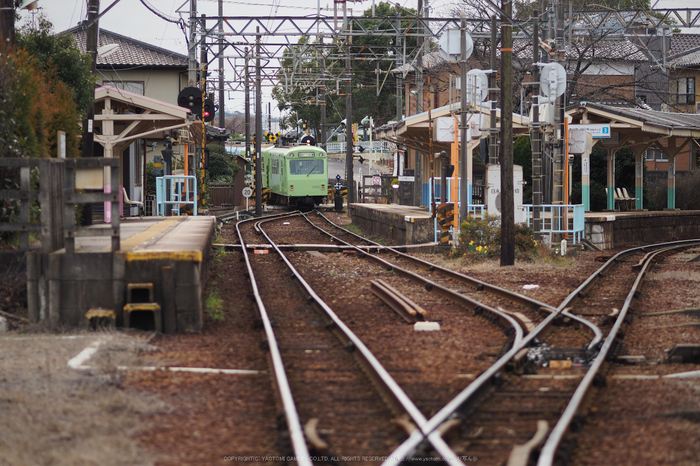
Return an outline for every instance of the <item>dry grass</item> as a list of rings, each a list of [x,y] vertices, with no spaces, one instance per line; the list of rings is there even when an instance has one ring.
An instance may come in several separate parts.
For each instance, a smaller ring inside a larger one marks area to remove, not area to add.
[[[153,460],[135,438],[149,416],[164,410],[163,402],[122,388],[116,365],[135,363],[145,343],[126,336],[109,333],[93,333],[77,336],[73,339],[50,336],[23,337],[9,336],[0,339],[0,415],[0,465],[90,465],[152,464]],[[97,367],[91,371],[77,371],[66,367],[68,361],[97,339],[106,339],[110,357],[98,355],[88,363]]]

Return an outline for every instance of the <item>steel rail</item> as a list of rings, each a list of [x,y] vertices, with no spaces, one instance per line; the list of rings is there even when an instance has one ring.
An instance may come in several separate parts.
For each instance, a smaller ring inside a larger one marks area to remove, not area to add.
[[[516,345],[493,365],[478,377],[464,390],[430,419],[429,428],[434,429],[450,417],[465,403],[473,396],[516,355],[522,349],[526,347],[559,315],[564,315],[566,309],[575,298],[582,298],[598,279],[602,278],[607,270],[613,267],[618,260],[626,255],[652,248],[661,248],[661,253],[672,246],[681,247],[686,247],[700,244],[697,239],[664,243],[651,246],[644,246],[620,252],[611,258],[576,289],[557,307],[556,311],[546,318],[516,346]],[[386,465],[397,465],[420,445],[422,440],[413,436],[408,439],[390,455],[390,459],[382,464]],[[555,427],[557,431],[557,437],[554,436],[554,429],[549,437],[552,438],[549,449],[553,449],[549,463],[543,462],[541,466],[548,466],[552,464],[554,454],[563,434],[560,430],[566,431],[579,405],[565,413],[570,420],[560,420]],[[594,352],[599,344],[592,341],[589,345],[588,349]],[[604,358],[599,352],[595,360],[600,360],[602,365]],[[631,293],[625,304],[629,308],[628,303],[636,293]],[[608,339],[601,345],[608,350]],[[595,374],[589,370],[593,374],[588,381],[589,385]],[[648,259],[643,266],[645,271],[648,263]],[[619,315],[616,323],[622,321]],[[396,462],[396,458],[402,459]],[[551,455],[548,450],[547,455]]]
[[[370,243],[383,249],[387,249],[398,256],[409,261],[425,267],[430,271],[437,271],[455,279],[467,282],[480,291],[486,290],[492,294],[497,296],[522,305],[536,311],[542,309],[554,314],[558,311],[555,307],[512,291],[488,283],[469,276],[428,262],[397,250],[396,248],[386,247],[343,228],[331,221],[321,213],[316,211],[323,219],[334,227],[360,240]],[[590,345],[595,347],[602,339],[602,333],[596,325],[582,317],[571,314],[565,309],[562,309],[561,314],[581,324],[589,329],[594,335]],[[331,236],[337,241],[356,248],[359,247],[350,244],[336,237],[309,221],[308,217],[304,214],[305,218],[315,227],[321,231]],[[476,299],[471,302],[479,303]]]
[[[515,329],[515,333],[513,345],[515,345],[523,338],[522,325],[510,314],[485,304],[445,287],[411,271],[398,267],[394,264],[375,255],[366,252],[360,248],[332,235],[328,232],[320,228],[309,221],[305,214],[302,214],[310,224],[336,241],[340,242],[356,250],[362,257],[366,257],[372,260],[388,269],[422,284],[426,290],[431,291],[435,290],[458,304],[463,305],[475,311],[480,310],[486,310],[497,316],[504,326],[509,326]],[[552,313],[555,310],[551,308]]]
[[[637,293],[638,288],[648,268],[657,255],[676,249],[684,248],[700,244],[699,240],[691,240],[690,244],[685,241],[681,244],[676,244],[667,246],[657,245],[661,247],[644,257],[643,263],[612,328],[608,334],[600,350],[577,388],[559,420],[552,430],[541,450],[537,466],[551,466],[554,462],[554,456],[575,415],[578,411],[595,377],[598,373],[610,350],[621,326],[625,319],[633,298]],[[623,255],[645,250],[641,247],[623,251],[609,260],[603,267],[614,261]],[[565,301],[562,305],[566,305],[579,295],[574,291]],[[595,282],[601,274],[595,273],[588,279]]]
[[[354,334],[350,329],[313,289],[262,228],[260,224],[277,219],[268,219],[260,221],[256,224],[266,239],[279,255],[310,296],[332,321],[335,326],[345,335],[379,379],[394,397],[399,406],[408,414],[418,427],[411,436],[417,435],[422,439],[427,438],[446,463],[453,465],[465,465],[450,448],[437,430],[433,429],[429,432],[424,431],[428,421],[422,413],[359,337]]]
[[[276,384],[282,404],[293,450],[299,464],[305,466],[312,466],[311,458],[293,396],[286,374],[279,347],[276,340],[273,328],[260,294],[247,250],[242,247],[245,262],[259,313],[261,318],[268,343]],[[235,224],[240,244],[246,245],[239,227],[241,223],[245,223],[259,219],[248,219]]]

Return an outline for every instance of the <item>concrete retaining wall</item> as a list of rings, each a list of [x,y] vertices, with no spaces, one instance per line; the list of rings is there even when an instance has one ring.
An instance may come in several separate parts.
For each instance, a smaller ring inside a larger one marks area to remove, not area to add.
[[[638,212],[612,215],[603,215],[586,218],[586,237],[602,249],[611,249],[647,243],[652,243],[687,239],[700,238],[700,211],[665,211],[663,212]]]
[[[393,244],[417,244],[434,242],[435,238],[433,228],[434,220],[425,214],[419,215],[412,215],[410,211],[403,209],[392,210],[391,206],[374,205],[370,208],[361,204],[350,204],[348,210],[353,223],[370,235],[376,238],[384,238]]]

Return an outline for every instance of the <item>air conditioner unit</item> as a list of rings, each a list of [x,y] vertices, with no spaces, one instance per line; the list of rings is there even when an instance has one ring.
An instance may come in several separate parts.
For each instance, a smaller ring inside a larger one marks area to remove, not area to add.
[[[662,103],[661,103],[660,107],[660,111],[665,112],[669,112],[669,109],[668,104]]]
[[[700,103],[696,103],[695,106],[695,113],[700,113]]]

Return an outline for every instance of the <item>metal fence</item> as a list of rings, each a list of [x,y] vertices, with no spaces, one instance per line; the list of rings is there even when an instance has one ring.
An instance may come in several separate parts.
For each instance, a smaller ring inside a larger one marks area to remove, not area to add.
[[[212,183],[208,185],[209,201],[209,207],[226,207],[235,205],[234,194],[234,185],[230,183]]]
[[[541,205],[540,218],[542,221],[542,228],[540,233],[544,235],[553,234],[569,234],[573,236],[573,243],[576,244],[585,236],[585,210],[583,204],[573,205],[561,205]],[[534,224],[534,212],[533,205],[522,205],[527,211],[527,225],[530,226]]]
[[[371,146],[369,141],[361,141],[354,145],[357,146],[361,146],[364,150],[364,154],[369,154],[373,150],[378,153],[385,153],[389,151],[390,147],[389,145],[390,143],[386,141],[372,141]],[[346,142],[330,142],[326,144],[326,153],[345,153],[347,149]]]

